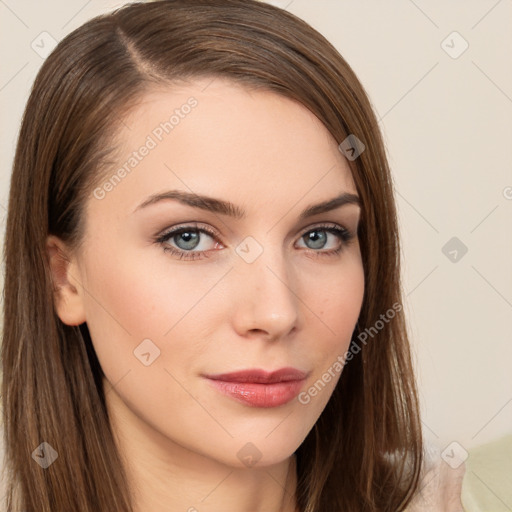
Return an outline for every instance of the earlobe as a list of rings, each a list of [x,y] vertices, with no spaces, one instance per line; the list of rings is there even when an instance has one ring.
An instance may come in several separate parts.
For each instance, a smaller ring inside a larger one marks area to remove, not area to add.
[[[79,280],[78,267],[74,258],[71,258],[64,242],[53,234],[47,237],[46,245],[46,249],[48,261],[51,272],[54,295],[54,304],[56,312],[63,323],[69,325],[79,325],[86,321],[83,300],[83,288]]]

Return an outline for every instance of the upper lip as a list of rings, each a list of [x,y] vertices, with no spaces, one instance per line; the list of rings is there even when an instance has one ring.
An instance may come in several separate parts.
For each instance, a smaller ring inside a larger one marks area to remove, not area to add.
[[[207,378],[214,380],[219,380],[227,382],[260,383],[266,384],[301,380],[306,377],[306,373],[291,367],[287,367],[272,371],[268,371],[261,369],[250,369],[227,373],[206,375]]]

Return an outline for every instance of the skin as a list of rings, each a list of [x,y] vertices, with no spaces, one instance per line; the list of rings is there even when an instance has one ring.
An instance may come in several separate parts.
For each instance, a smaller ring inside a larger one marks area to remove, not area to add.
[[[346,192],[357,193],[348,164],[335,140],[317,118],[302,105],[269,91],[255,91],[218,78],[148,92],[124,120],[126,126],[120,133],[119,167],[161,122],[193,96],[199,102],[120,183],[99,200],[91,194],[86,207],[86,235],[79,253],[73,253],[53,234],[46,241],[56,287],[55,302],[59,318],[70,326],[86,322],[105,376],[104,383],[111,425],[134,492],[135,510],[159,512],[216,512],[227,509],[242,512],[294,512],[296,479],[294,453],[318,419],[340,377],[339,371],[307,405],[295,400],[274,408],[251,407],[219,392],[201,375],[255,368],[270,370],[291,366],[309,373],[301,391],[309,389],[348,347],[363,302],[364,274],[357,235],[360,207],[353,203],[302,220],[298,217],[305,208]],[[166,200],[133,212],[149,195],[169,190],[182,190],[230,201],[247,212],[243,220]],[[202,232],[197,248],[187,238],[170,236],[162,245],[153,240],[167,229],[194,222],[216,230],[215,238]],[[318,234],[327,238],[313,243],[303,236],[322,223],[341,226],[356,234],[349,243],[321,228]],[[148,367],[133,353],[145,338],[159,347],[160,354]],[[250,264],[235,249],[250,235],[263,250]],[[195,252],[206,250],[208,257],[185,261],[163,250],[164,246]],[[261,458],[251,467],[236,455],[248,442]],[[321,254],[342,246],[340,254]]]

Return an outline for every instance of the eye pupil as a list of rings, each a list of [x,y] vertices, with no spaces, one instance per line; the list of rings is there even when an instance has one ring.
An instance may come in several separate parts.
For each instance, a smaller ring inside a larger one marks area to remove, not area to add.
[[[315,249],[322,248],[324,244],[325,246],[326,240],[326,235],[325,231],[319,230],[315,230],[310,232],[306,235],[306,243],[311,240],[314,244],[314,247],[310,247]]]
[[[199,234],[196,232],[187,231],[175,235],[175,243],[179,246],[181,245],[177,242],[181,239],[185,239],[185,243],[186,243],[185,247],[179,247],[185,250],[193,249],[197,246],[199,238]]]

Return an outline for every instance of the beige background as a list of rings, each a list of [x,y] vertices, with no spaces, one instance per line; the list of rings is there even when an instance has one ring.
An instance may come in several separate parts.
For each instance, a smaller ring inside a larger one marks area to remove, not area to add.
[[[422,401],[423,421],[426,435],[442,449],[454,440],[467,449],[512,431],[512,58],[512,4],[511,0],[445,1],[280,0],[271,2],[307,20],[338,48],[364,84],[381,122],[395,181],[403,244],[405,297]],[[0,210],[3,241],[11,162],[23,109],[32,83],[43,59],[32,46],[40,53],[86,20],[124,2],[92,0],[69,1],[1,0],[0,5],[0,33],[3,63],[0,70],[1,136]],[[469,249],[453,263],[441,249],[455,236]]]

